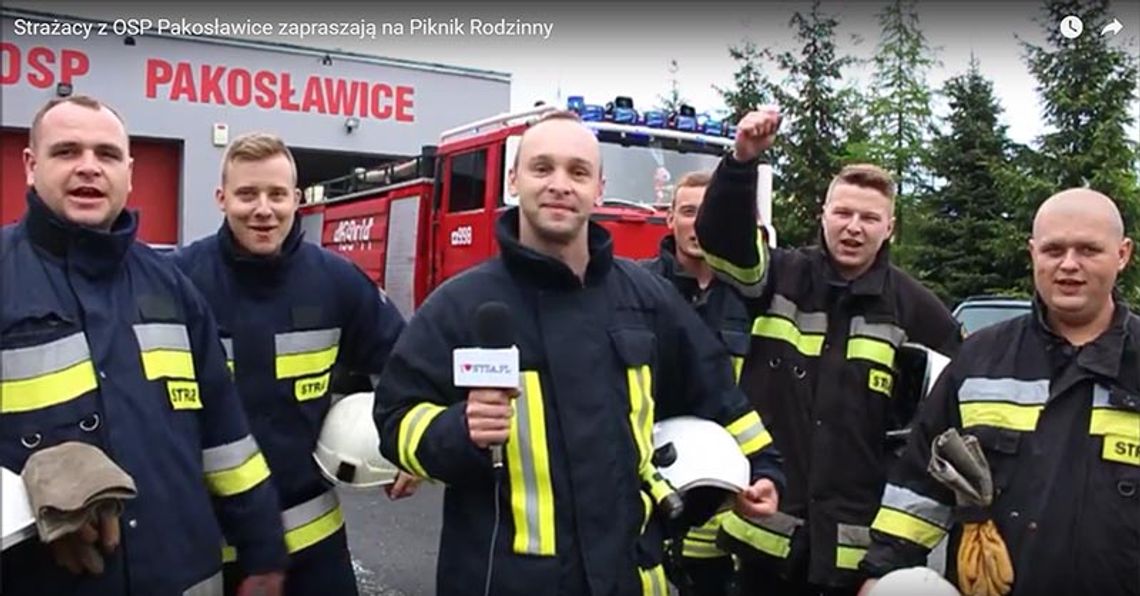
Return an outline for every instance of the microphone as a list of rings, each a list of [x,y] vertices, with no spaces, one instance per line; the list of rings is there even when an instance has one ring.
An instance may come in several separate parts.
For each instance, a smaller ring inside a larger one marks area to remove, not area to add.
[[[475,324],[477,347],[454,349],[453,354],[453,382],[455,387],[502,389],[518,389],[520,385],[519,358],[509,309],[503,302],[488,302],[479,306],[475,313]],[[500,469],[503,464],[502,445],[491,445],[492,466]]]

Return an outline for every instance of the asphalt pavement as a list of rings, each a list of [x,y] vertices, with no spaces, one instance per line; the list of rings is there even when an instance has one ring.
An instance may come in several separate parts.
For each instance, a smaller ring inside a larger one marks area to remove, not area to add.
[[[442,511],[443,485],[424,483],[414,496],[398,501],[390,501],[381,489],[357,490],[340,490],[340,497],[348,532],[348,536],[361,596],[429,596],[435,594],[435,575]]]

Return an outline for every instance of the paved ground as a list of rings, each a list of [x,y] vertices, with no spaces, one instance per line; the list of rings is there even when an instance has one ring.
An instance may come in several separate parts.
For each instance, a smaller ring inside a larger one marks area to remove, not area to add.
[[[340,494],[348,530],[349,542],[353,555],[361,596],[430,596],[435,592],[435,567],[437,559],[443,489],[441,485],[423,484],[416,496],[396,502],[390,502],[380,489],[363,491],[342,490]]]

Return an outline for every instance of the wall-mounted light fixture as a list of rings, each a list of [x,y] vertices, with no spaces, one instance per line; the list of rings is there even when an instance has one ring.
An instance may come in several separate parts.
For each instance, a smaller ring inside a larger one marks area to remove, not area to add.
[[[333,61],[330,55],[326,53],[323,57],[321,61],[322,65],[327,66],[331,66],[333,62]]]
[[[344,124],[345,126],[346,132],[350,134],[360,126],[360,119],[355,116],[351,116],[346,119]]]
[[[67,82],[59,82],[56,87],[56,95],[59,97],[66,97],[70,96],[73,92],[73,87],[71,83]]]

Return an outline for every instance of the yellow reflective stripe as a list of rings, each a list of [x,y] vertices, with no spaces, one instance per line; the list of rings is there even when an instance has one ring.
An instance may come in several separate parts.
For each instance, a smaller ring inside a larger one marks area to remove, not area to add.
[[[93,365],[90,360],[84,360],[65,369],[32,378],[0,381],[0,413],[8,414],[32,411],[58,405],[75,399],[88,392],[95,390],[98,386]]]
[[[638,469],[643,472],[651,459],[652,455],[651,435],[647,436],[644,431],[647,423],[651,426],[652,422],[652,404],[648,402],[642,390],[642,386],[639,369],[632,367],[626,370],[628,390],[630,402],[630,423],[632,432],[638,452]]]
[[[763,281],[767,269],[768,259],[768,247],[758,233],[757,240],[757,264],[749,267],[741,267],[712,253],[705,252],[704,257],[710,268],[728,275],[737,284],[744,286],[754,286]]]
[[[733,369],[735,382],[739,383],[741,375],[744,362],[744,358],[740,356],[732,356],[731,358]]]
[[[1113,435],[1134,440],[1140,441],[1140,413],[1115,409],[1103,408],[1095,408],[1091,411],[1089,432],[1093,435]]]
[[[435,404],[424,402],[411,407],[401,420],[397,438],[400,463],[405,469],[422,478],[430,477],[422,465],[417,456],[418,447],[428,427],[435,417],[442,413],[446,408]]]
[[[647,570],[639,568],[638,571],[641,579],[643,596],[668,596],[668,585],[662,564]]]
[[[1109,435],[1104,437],[1104,442],[1102,452],[1102,458],[1106,460],[1136,466],[1140,466],[1140,441],[1134,438]]]
[[[780,558],[786,558],[790,552],[791,544],[790,536],[785,536],[753,524],[735,514],[727,515],[722,521],[720,526],[728,535],[758,551]]]
[[[675,491],[673,487],[665,480],[655,468],[651,468],[651,473],[643,479],[649,490],[651,496],[655,502],[659,503]]]
[[[191,352],[171,349],[156,349],[154,350],[141,352],[142,364],[147,380],[153,381],[162,378],[173,378],[195,380],[195,374],[193,360]]]
[[[275,359],[276,373],[276,378],[281,379],[317,375],[330,369],[335,362],[340,347],[336,345],[316,351],[303,353],[277,355]]]
[[[174,410],[195,410],[202,409],[203,406],[200,399],[198,384],[194,381],[179,381],[171,380],[166,383],[168,398]]]
[[[223,563],[231,563],[236,562],[237,558],[236,550],[233,546],[225,545],[222,549],[222,557]]]
[[[868,389],[878,392],[890,398],[893,386],[893,378],[891,374],[881,370],[875,369],[870,369],[868,376]]]
[[[890,343],[875,339],[860,337],[853,337],[848,340],[846,355],[847,359],[861,359],[877,363],[889,369],[894,367],[895,349]]]
[[[872,529],[916,543],[930,549],[934,548],[946,533],[944,529],[921,518],[887,507],[881,507],[871,525]]]
[[[728,425],[727,429],[734,437],[745,455],[749,456],[761,450],[772,442],[772,437],[765,427],[759,415],[754,411],[750,411]]]
[[[781,317],[764,315],[756,318],[753,323],[752,334],[757,336],[784,341],[792,345],[801,353],[807,356],[819,356],[822,352],[822,348],[824,341],[824,335],[802,333],[792,321]]]
[[[552,557],[555,553],[555,518],[553,492],[545,423],[545,407],[540,379],[537,371],[523,371],[523,391],[515,401],[515,415],[511,419],[508,439],[506,445],[506,463],[508,470],[511,508],[515,531],[512,547],[515,553]]]
[[[216,496],[226,497],[242,493],[255,487],[270,476],[270,471],[262,453],[258,451],[244,462],[235,467],[223,470],[206,473],[206,483],[211,493]]]
[[[718,558],[728,556],[728,554],[718,548],[714,542],[709,542],[701,540],[695,540],[691,538],[685,538],[682,545],[682,556],[686,558],[697,558],[701,559]]]
[[[311,546],[335,534],[344,524],[342,509],[338,505],[331,510],[312,521],[296,528],[286,531],[285,540],[287,551],[292,554]]]
[[[836,567],[840,569],[845,569],[854,570],[858,569],[859,564],[867,552],[866,548],[839,545],[836,549]]]
[[[958,405],[963,427],[967,428],[975,426],[988,426],[1019,431],[1034,431],[1043,406],[1037,405],[1022,405],[1010,403],[973,401],[975,402],[962,402]]]
[[[643,507],[643,516],[641,526],[640,533],[644,533],[652,514],[653,502],[652,497],[643,490],[639,492]]]

